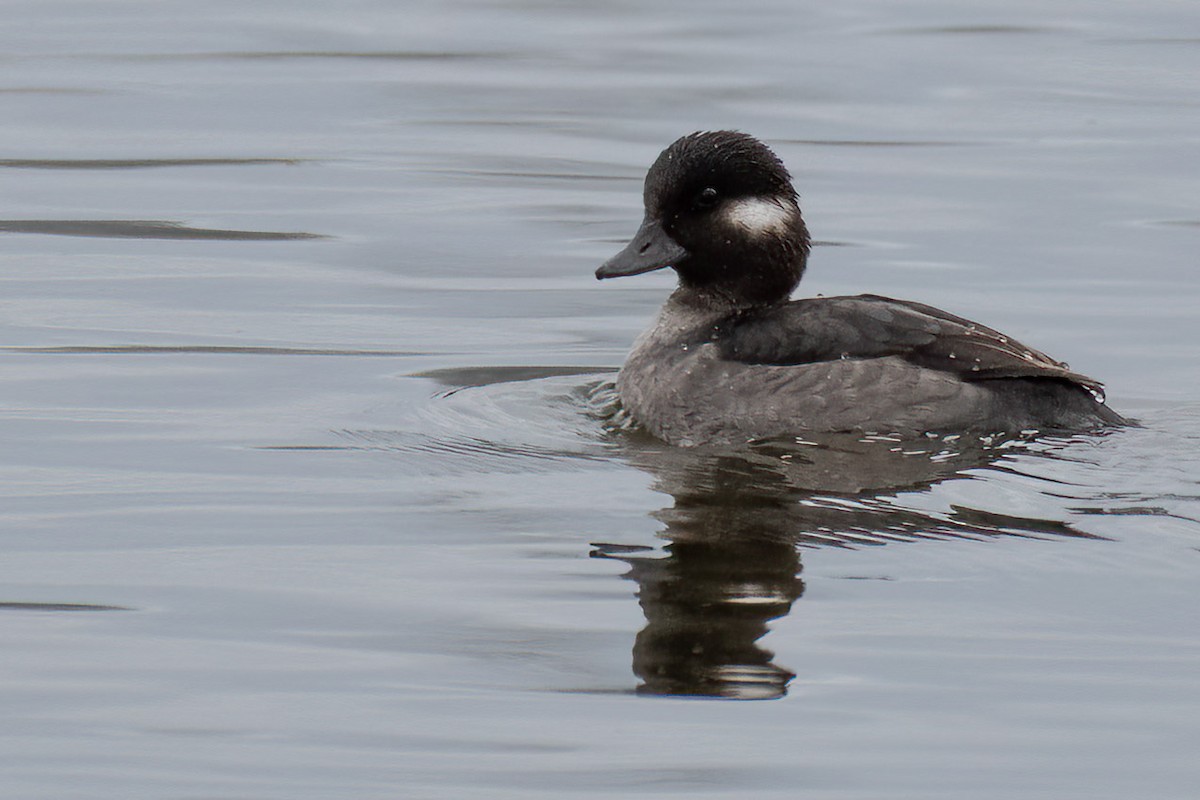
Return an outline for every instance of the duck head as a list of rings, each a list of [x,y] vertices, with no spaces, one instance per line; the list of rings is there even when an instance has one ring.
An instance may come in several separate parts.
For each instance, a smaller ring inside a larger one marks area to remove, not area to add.
[[[766,145],[749,135],[732,131],[697,132],[678,139],[661,153],[647,174],[644,187],[645,218],[629,244],[596,271],[598,279],[630,276],[670,267],[678,273],[681,295],[707,303],[751,307],[785,301],[798,284],[806,265],[810,242],[790,176],[781,161]]]

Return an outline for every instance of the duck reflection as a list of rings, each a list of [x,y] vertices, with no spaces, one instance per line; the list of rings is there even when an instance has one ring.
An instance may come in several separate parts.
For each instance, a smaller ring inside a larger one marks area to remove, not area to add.
[[[1030,535],[1088,536],[1061,522],[1018,518],[959,508],[929,513],[895,501],[901,493],[923,492],[939,482],[988,465],[1021,444],[1015,441],[916,439],[836,434],[802,442],[763,443],[738,451],[688,450],[644,443],[625,454],[634,465],[655,475],[655,487],[675,498],[672,506],[657,512],[667,544],[660,550],[596,544],[593,556],[623,560],[631,567],[625,577],[638,583],[638,598],[648,623],[635,639],[632,668],[642,682],[638,693],[760,699],[782,697],[795,674],[773,662],[774,654],[759,644],[771,621],[787,614],[804,590],[799,549],[806,546],[855,546],[931,538]]]

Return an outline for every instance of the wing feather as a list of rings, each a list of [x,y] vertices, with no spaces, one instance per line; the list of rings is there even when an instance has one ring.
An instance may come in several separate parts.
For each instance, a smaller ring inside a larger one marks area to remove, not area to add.
[[[842,359],[865,359],[897,356],[922,367],[952,373],[969,382],[1022,378],[1052,379],[1077,385],[1100,397],[1103,384],[1072,370],[1068,366],[995,330],[928,305],[873,295],[856,296],[806,299],[745,313],[719,326],[713,336],[723,358],[747,364],[794,365]]]

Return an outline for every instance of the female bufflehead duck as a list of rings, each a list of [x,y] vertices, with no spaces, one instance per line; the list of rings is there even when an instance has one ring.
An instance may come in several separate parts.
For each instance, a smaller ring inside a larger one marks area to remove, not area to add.
[[[630,243],[595,272],[600,280],[674,267],[680,281],[653,326],[639,338],[616,380],[623,406],[636,422],[661,439],[681,446],[786,437],[804,432],[952,433],[1040,430],[1079,431],[1125,421],[1103,403],[1101,384],[995,330],[923,304],[871,295],[788,300],[804,272],[811,244],[788,171],[771,150],[753,137],[735,131],[696,132],[672,143],[651,166],[644,185],[645,218]]]

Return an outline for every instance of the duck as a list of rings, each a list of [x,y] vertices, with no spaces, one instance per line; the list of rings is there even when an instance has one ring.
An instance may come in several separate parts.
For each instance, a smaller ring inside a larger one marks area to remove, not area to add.
[[[1128,423],[1105,403],[1102,384],[996,330],[926,304],[871,294],[791,299],[806,269],[812,243],[791,177],[783,162],[767,145],[742,131],[720,130],[686,134],[664,149],[647,172],[643,187],[644,219],[628,244],[595,271],[601,281],[673,268],[679,281],[651,325],[635,342],[615,382],[622,408],[637,426],[669,444],[683,446],[740,443],[801,437],[808,432],[919,435],[1080,432]]]

